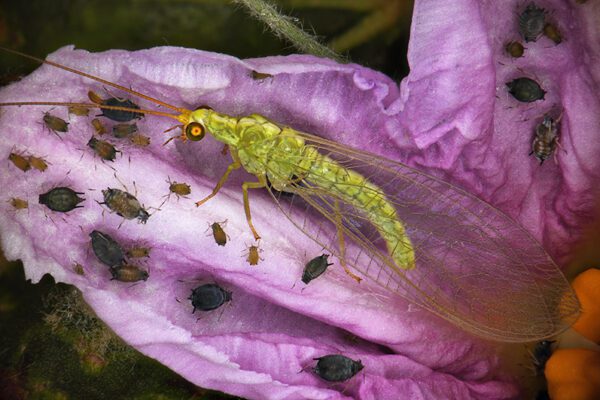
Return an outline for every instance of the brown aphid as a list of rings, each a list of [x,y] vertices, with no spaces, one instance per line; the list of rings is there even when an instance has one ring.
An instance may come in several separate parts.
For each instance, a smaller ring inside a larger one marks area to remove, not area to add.
[[[104,101],[100,96],[93,91],[89,90],[91,91],[88,91],[88,97],[93,103],[100,104]]]
[[[558,124],[560,120],[560,116],[556,121],[550,116],[546,115],[541,123],[536,126],[534,139],[532,143],[532,151],[528,154],[533,155],[540,161],[540,166],[554,152],[558,144],[559,135]]]
[[[127,192],[113,188],[108,188],[102,191],[104,198],[104,203],[110,210],[116,212],[119,216],[129,220],[138,218],[142,223],[146,223],[150,215],[140,204],[136,197]]]
[[[10,203],[15,209],[19,210],[28,208],[28,201],[18,198],[16,198],[14,197],[10,199]]]
[[[31,165],[28,159],[16,153],[10,153],[9,157],[8,159],[18,168],[24,172],[25,172],[31,169]]]
[[[516,41],[511,41],[507,43],[506,42],[505,49],[506,51],[511,57],[516,58],[523,57],[525,48],[524,47],[520,42]]]
[[[129,137],[129,139],[132,144],[139,147],[144,147],[149,146],[151,142],[150,137],[139,134],[135,134]]]
[[[110,269],[112,277],[111,280],[117,280],[121,282],[130,282],[145,281],[148,279],[149,275],[147,271],[133,265],[125,264],[117,267],[111,268]]]
[[[107,131],[105,127],[102,123],[98,118],[94,118],[91,122],[91,123],[95,130],[96,134],[101,135],[102,135],[108,132]]]
[[[215,222],[209,226],[212,230],[212,233],[216,243],[220,246],[224,246],[227,242],[227,235],[220,224],[220,223],[216,222]],[[221,222],[221,223],[225,223],[226,221]]]
[[[259,72],[252,69],[251,74],[252,79],[257,80],[263,80],[267,78],[273,77],[273,75],[266,73]]]
[[[121,124],[116,124],[114,125],[112,130],[113,134],[114,137],[119,138],[124,138],[138,131],[137,125],[135,123],[133,124],[119,123]]]
[[[556,26],[550,23],[547,23],[544,27],[543,34],[551,40],[557,45],[561,43],[562,41],[562,36],[560,32]]]
[[[85,274],[84,269],[82,265],[78,263],[75,263],[73,267],[73,271],[78,275],[83,275]]]
[[[52,131],[58,136],[58,132],[64,133],[68,131],[68,127],[69,123],[62,119],[58,117],[52,115],[48,112],[44,113],[43,122],[47,128]]]
[[[96,139],[92,136],[90,140],[88,141],[87,145],[94,150],[95,153],[102,159],[108,161],[114,161],[116,157],[116,153],[121,152],[115,148],[112,144],[106,141]]]
[[[149,257],[151,249],[152,248],[140,246],[136,246],[126,251],[126,256],[132,258],[145,258]]]
[[[82,106],[69,106],[68,109],[69,114],[72,114],[78,116],[88,116],[90,109]]]
[[[260,262],[258,261],[265,260],[258,254],[262,252],[257,243],[256,245],[252,245],[247,248],[246,261],[251,265],[256,265]]]
[[[28,160],[32,168],[39,170],[37,171],[44,172],[48,167],[48,165],[46,161],[42,158],[33,156],[28,156]]]
[[[188,195],[191,194],[191,186],[186,183],[179,183],[175,181],[172,181],[168,180],[167,183],[169,183],[169,191],[179,197],[183,197]]]

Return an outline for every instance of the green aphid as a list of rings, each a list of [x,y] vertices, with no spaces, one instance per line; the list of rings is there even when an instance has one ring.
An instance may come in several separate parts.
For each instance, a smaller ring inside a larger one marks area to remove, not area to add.
[[[129,136],[138,131],[138,128],[136,124],[129,124],[121,123],[113,126],[112,133],[113,131],[113,136],[117,138],[124,138]]]

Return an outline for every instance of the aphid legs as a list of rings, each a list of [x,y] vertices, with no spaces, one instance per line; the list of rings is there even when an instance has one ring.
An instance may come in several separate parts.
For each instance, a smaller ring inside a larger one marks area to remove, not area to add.
[[[340,253],[339,259],[342,266],[347,275],[348,275],[359,283],[362,281],[362,278],[351,272],[347,266],[345,260],[345,241],[342,222],[338,199],[334,203],[335,211],[336,227],[338,238]]]

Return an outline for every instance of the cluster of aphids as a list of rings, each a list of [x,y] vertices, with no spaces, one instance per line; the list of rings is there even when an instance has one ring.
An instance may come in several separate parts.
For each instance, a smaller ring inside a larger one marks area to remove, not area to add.
[[[136,122],[130,122],[140,118],[144,115],[143,114],[121,110],[117,110],[103,109],[101,116],[118,123],[113,124],[110,130],[113,137],[120,140],[127,139],[131,144],[141,147],[147,147],[150,143],[150,138],[139,133]],[[112,143],[107,140],[98,139],[93,135],[90,139],[87,144],[95,153],[99,157],[105,161],[114,161],[116,154],[120,152]],[[92,102],[101,105],[125,107],[134,110],[140,108],[130,100],[113,97],[103,99],[93,91],[89,91],[88,96]],[[96,135],[101,136],[107,133],[109,129],[105,125],[99,118],[95,118],[90,122]],[[83,114],[76,113],[76,115],[87,115],[87,109],[80,109]],[[69,112],[75,112],[77,108],[71,107]]]
[[[557,46],[562,42],[563,38],[556,24],[549,20],[548,12],[534,3],[529,3],[518,17],[518,28],[521,38],[527,43],[536,41],[543,36],[549,39]],[[535,127],[534,137],[529,155],[533,155],[542,163],[552,155],[558,145],[559,135],[558,125],[561,117],[554,118],[546,113],[542,122]],[[546,93],[537,81],[528,77],[519,77],[506,83],[509,93],[518,101],[528,103],[543,100]],[[520,41],[512,40],[505,44],[505,49],[509,56],[516,58],[524,57],[526,49]]]
[[[127,139],[133,146],[144,147],[150,145],[150,138],[139,133],[136,123],[131,121],[142,118],[143,114],[134,111],[114,110],[104,109],[98,117],[104,117],[110,121],[115,121],[110,130],[114,138],[120,140]],[[106,127],[106,123],[99,118],[93,118],[90,122],[95,134],[88,141],[87,146],[92,149],[94,153],[104,161],[114,161],[119,150],[110,141],[97,138],[97,136],[101,136],[108,133],[109,129]],[[103,99],[93,91],[88,92],[89,99],[94,103],[100,105],[123,107],[135,110],[140,108],[130,100],[113,97]],[[43,120],[45,127],[58,136],[69,131],[69,123],[47,111],[44,115]],[[88,108],[80,106],[70,106],[68,114],[81,117],[87,117],[90,111]]]
[[[111,211],[128,220],[137,219],[144,224],[151,216],[134,195],[126,191],[115,188],[102,189],[103,201],[98,203],[104,205]],[[104,117],[110,120],[120,122],[113,127],[113,136],[123,138],[134,133],[137,128],[134,124],[126,125],[130,128],[123,128],[123,122],[130,121],[141,118],[142,114],[134,112],[140,108],[131,101],[115,98],[101,99],[90,92],[90,97],[94,102],[104,105],[114,105],[129,108],[134,111],[118,110],[105,110],[97,117]],[[81,203],[85,201],[84,193],[67,186],[58,185],[44,193],[39,194],[39,203],[45,206],[54,212],[67,213],[82,207]],[[14,150],[8,157],[10,162],[17,168],[26,173],[31,170],[42,172],[46,171],[49,163],[41,157]],[[112,258],[110,267],[113,278],[122,281],[145,280],[148,276],[146,272],[141,272],[138,268],[125,263],[123,258],[116,262]],[[92,137],[88,144],[102,160],[112,161],[118,151],[111,143]],[[58,117],[46,112],[41,121],[47,129],[59,136],[69,131],[69,123]],[[27,201],[16,197],[10,199],[10,203],[16,210],[29,208]],[[69,113],[78,116],[88,116],[90,109],[82,107],[69,107]],[[104,124],[96,117],[91,121],[97,135],[106,133]],[[118,249],[108,235],[103,235],[105,250],[113,248]],[[103,251],[95,254],[105,263],[110,261],[101,258]],[[96,235],[96,244],[92,247],[99,249],[98,244],[100,236]]]
[[[94,230],[90,234],[92,250],[100,262],[108,266],[113,280],[117,280],[123,282],[129,282],[146,281],[149,276],[147,271],[129,262],[126,258],[140,258],[149,257],[150,252],[150,248],[141,246],[136,246],[125,251],[119,243],[109,235],[100,231]]]

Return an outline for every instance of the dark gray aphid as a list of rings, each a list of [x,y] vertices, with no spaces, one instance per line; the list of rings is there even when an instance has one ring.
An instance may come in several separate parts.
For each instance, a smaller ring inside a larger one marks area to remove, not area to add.
[[[90,233],[92,248],[95,255],[102,263],[112,268],[120,266],[124,263],[125,259],[123,250],[117,241],[116,241],[109,235],[99,231],[95,230]]]
[[[140,204],[136,197],[127,192],[118,189],[108,188],[102,191],[104,198],[104,203],[110,210],[115,212],[120,216],[129,220],[138,218],[142,223],[146,223],[150,215]]]
[[[112,276],[111,280],[117,280],[121,282],[129,282],[146,281],[149,277],[148,272],[136,266],[132,265],[125,264],[117,267],[111,267],[111,272]]]
[[[545,92],[536,81],[526,77],[521,77],[506,83],[510,93],[513,97],[519,101],[524,102],[532,102],[544,99]]]
[[[323,255],[314,258],[308,262],[305,266],[302,277],[302,282],[306,284],[313,280],[317,278],[325,272],[328,266],[333,265],[330,263],[328,263],[328,259],[329,255],[325,254],[321,254]]]
[[[534,367],[537,376],[544,376],[545,365],[551,356],[553,352],[552,346],[555,341],[544,340],[537,343],[534,348],[532,354],[532,363]]]
[[[360,360],[356,361],[342,355],[335,354],[333,355],[327,355],[313,360],[318,360],[317,365],[313,368],[313,372],[326,381],[335,382],[340,382],[345,381],[351,378],[364,368],[364,367]]]
[[[193,314],[197,309],[203,311],[210,311],[219,308],[226,302],[231,301],[232,297],[231,292],[227,291],[216,284],[212,283],[213,284],[204,284],[192,290],[191,294],[188,298],[194,307]]]
[[[103,109],[101,115],[112,120],[119,122],[127,122],[135,119],[139,119],[143,117],[143,113],[138,113],[134,111],[113,110],[109,109]],[[129,108],[133,110],[138,110],[141,108],[130,100],[126,99],[121,99],[113,97],[108,99],[102,100],[101,104],[109,106],[116,106],[120,107]]]
[[[543,8],[538,8],[534,3],[530,3],[523,12],[519,15],[519,31],[521,35],[526,42],[536,41],[543,32],[545,24],[545,18],[546,12]]]
[[[77,205],[86,199],[77,196],[84,194],[81,192],[77,192],[67,187],[57,187],[43,194],[39,195],[39,203],[45,205],[51,210],[59,212],[68,212],[76,208],[81,208],[82,206]]]

